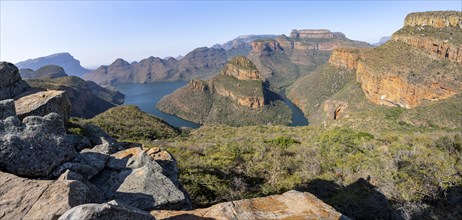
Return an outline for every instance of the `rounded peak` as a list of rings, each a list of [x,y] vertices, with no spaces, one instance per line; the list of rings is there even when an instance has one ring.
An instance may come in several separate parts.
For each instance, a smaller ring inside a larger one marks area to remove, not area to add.
[[[252,61],[250,61],[247,57],[241,56],[236,56],[228,61],[224,68],[222,69],[221,73],[224,75],[229,75],[241,80],[261,80],[261,75],[257,68]]]

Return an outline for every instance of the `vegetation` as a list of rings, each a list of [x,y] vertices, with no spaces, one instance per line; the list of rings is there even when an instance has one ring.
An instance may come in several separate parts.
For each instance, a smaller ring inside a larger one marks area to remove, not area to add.
[[[100,127],[113,137],[121,141],[132,141],[141,142],[159,139],[163,139],[175,137],[179,135],[179,131],[165,122],[158,118],[150,115],[143,112],[136,106],[129,105],[127,106],[114,107],[98,115],[91,119],[83,120],[73,119],[71,122],[82,125],[88,123],[96,125]],[[72,126],[69,130],[71,133],[82,134],[81,126]]]

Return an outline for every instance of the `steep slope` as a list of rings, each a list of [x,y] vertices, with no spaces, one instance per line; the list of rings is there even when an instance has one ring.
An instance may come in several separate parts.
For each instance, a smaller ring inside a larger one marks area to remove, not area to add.
[[[55,65],[45,65],[47,66],[43,66],[38,69],[34,71],[31,69],[20,69],[19,72],[22,78],[24,79],[45,78],[55,78],[60,77],[67,76],[66,72],[65,71],[62,67]]]
[[[112,107],[122,104],[124,100],[124,95],[113,88],[104,88],[91,81],[85,81],[82,79],[75,76],[68,76],[49,79],[30,79],[26,81],[33,87],[43,89],[64,90],[69,98],[71,105],[70,116],[77,117],[90,118]]]
[[[328,123],[340,124],[371,129],[398,127],[405,125],[417,125],[456,128],[461,126],[455,119],[462,117],[461,109],[462,73],[462,66],[460,60],[462,53],[462,33],[458,22],[462,20],[462,12],[429,12],[425,13],[412,13],[405,18],[405,27],[393,34],[392,39],[383,45],[372,49],[338,49],[334,51],[329,60],[329,64],[319,68],[313,74],[301,78],[287,89],[288,97],[304,111],[305,115],[309,116],[312,123],[324,123],[335,119],[346,118],[342,120]],[[384,122],[391,117],[393,123]],[[403,108],[398,110],[391,108],[399,106]],[[344,78],[346,72],[349,77]]]
[[[233,126],[271,123],[278,124],[288,124],[290,121],[290,109],[280,100],[276,100],[274,94],[266,88],[261,78],[260,73],[252,62],[245,57],[239,56],[230,60],[222,70],[220,74],[207,81],[193,80],[187,85],[177,90],[173,93],[165,97],[159,102],[157,106],[160,110],[168,113],[177,115],[187,120],[202,124],[207,123],[213,123],[233,125]]]
[[[275,39],[261,40],[255,40],[252,44],[252,50],[248,56],[257,66],[262,73],[263,77],[268,80],[273,88],[277,88],[284,87],[289,85],[302,76],[308,74],[319,66],[327,61],[332,50],[342,47],[372,47],[368,43],[349,40],[344,34],[327,30],[293,30],[289,37],[283,35]]]
[[[91,70],[84,68],[80,65],[80,61],[74,58],[71,54],[67,53],[58,53],[47,56],[31,59],[19,62],[15,64],[19,69],[29,69],[36,70],[44,66],[49,65],[54,65],[61,66],[65,71],[67,73],[71,75],[81,76],[86,73],[90,72]]]

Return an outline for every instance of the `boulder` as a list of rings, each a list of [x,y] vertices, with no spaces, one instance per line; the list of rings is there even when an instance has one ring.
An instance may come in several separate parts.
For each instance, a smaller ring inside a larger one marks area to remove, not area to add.
[[[86,185],[81,182],[73,180],[61,180],[57,181],[49,180],[34,180],[18,177],[12,174],[0,172],[0,217],[3,219],[56,219],[67,210],[75,206],[86,203],[95,202],[90,199],[93,193]]]
[[[102,170],[105,166],[105,164],[109,157],[108,155],[99,153],[82,151],[78,154],[75,157],[72,161],[63,163],[54,169],[51,174],[51,178],[55,178],[59,176],[67,170],[69,170],[83,177],[83,179],[88,180],[94,176]]]
[[[20,94],[26,90],[31,87],[24,81],[23,81],[20,75],[17,67],[10,63],[6,62],[0,62],[0,78],[2,79],[0,82],[0,100],[9,99],[14,97]]]
[[[158,149],[147,149],[139,147],[135,147],[112,154],[106,164],[106,168],[91,180],[104,194],[107,199],[115,199],[126,204],[145,210],[160,209],[187,209],[191,208],[189,197],[178,179],[178,170],[175,161],[168,152]]]
[[[220,203],[207,208],[188,211],[177,211],[155,210],[150,213],[158,219],[201,219],[257,219],[330,219],[334,220],[343,219],[350,219],[343,215],[330,206],[324,203],[313,195],[309,193],[294,191],[290,191],[280,195],[276,195],[265,197]]]
[[[15,174],[20,176],[39,177],[45,177],[58,165],[73,158],[76,152],[74,146],[67,138],[61,117],[54,112],[43,117],[39,116],[30,116],[25,118],[22,123],[15,117],[10,117],[4,120],[0,120],[0,170]]]
[[[3,120],[7,118],[8,117],[12,116],[16,116],[15,105],[14,100],[12,99],[6,99],[8,100],[4,100],[0,101],[0,120]]]
[[[91,124],[87,124],[84,128],[84,132],[87,137],[89,137],[90,141],[92,145],[96,145],[90,150],[91,149],[85,151],[89,152],[94,152],[106,154],[111,154],[123,149],[121,145],[113,138],[100,128],[96,126]]]
[[[149,220],[154,220],[155,218],[148,213],[132,207],[119,203],[115,201],[109,201],[111,202],[100,204],[86,204],[74,207],[63,214],[58,220],[88,220],[111,219],[126,219]]]
[[[15,100],[16,111],[19,119],[22,119],[28,116],[44,116],[50,113],[54,112],[58,114],[65,119],[69,119],[70,104],[69,100],[64,91],[52,90],[47,91],[42,91],[23,96]]]

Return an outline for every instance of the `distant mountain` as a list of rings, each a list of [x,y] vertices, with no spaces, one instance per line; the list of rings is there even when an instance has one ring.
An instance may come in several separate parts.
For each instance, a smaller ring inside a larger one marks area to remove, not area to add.
[[[379,42],[371,44],[374,46],[379,46],[385,43],[391,39],[391,36],[384,36],[386,37],[382,37]]]
[[[194,50],[187,54],[180,60],[173,58],[162,59],[157,57],[150,57],[131,64],[124,60],[119,58],[108,66],[102,66],[94,71],[84,75],[83,78],[87,80],[91,80],[100,84],[112,85],[122,83],[146,83],[164,81],[189,80],[198,77],[204,77],[212,75],[218,72],[224,65],[227,61],[228,57],[224,49],[219,49],[203,47]]]
[[[36,70],[44,66],[49,65],[55,65],[59,66],[63,68],[67,74],[72,75],[81,76],[86,73],[90,72],[91,70],[85,68],[80,65],[80,61],[74,58],[71,54],[67,53],[59,53],[53,54],[48,56],[31,59],[19,62],[15,64],[19,69],[29,69]]]
[[[55,65],[47,65],[40,68],[35,71],[31,69],[27,68],[28,69],[19,69],[20,76],[24,79],[28,79],[49,78],[55,78],[59,77],[68,76],[63,68],[59,66]]]

